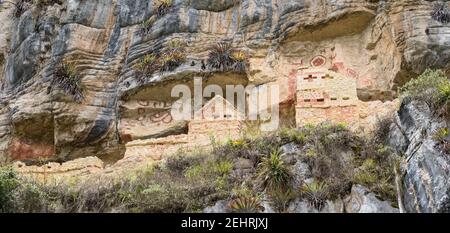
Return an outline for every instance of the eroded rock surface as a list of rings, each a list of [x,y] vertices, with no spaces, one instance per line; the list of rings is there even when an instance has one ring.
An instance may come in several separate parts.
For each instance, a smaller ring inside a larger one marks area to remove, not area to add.
[[[38,174],[41,168],[25,166],[44,161],[55,162],[58,171],[77,170],[84,174],[84,164],[66,170],[64,162],[94,156],[111,165],[106,171],[162,159],[161,152],[173,153],[185,144],[190,148],[197,146],[208,146],[209,137],[191,139],[190,122],[173,120],[169,110],[177,99],[171,96],[171,89],[178,84],[186,84],[192,91],[195,77],[201,77],[203,86],[214,84],[222,88],[231,84],[276,85],[280,87],[279,105],[283,120],[296,121],[295,111],[299,104],[297,80],[332,78],[342,80],[329,97],[326,92],[319,93],[318,103],[336,100],[337,111],[324,111],[327,117],[350,122],[352,128],[371,127],[380,118],[396,109],[399,103],[395,100],[397,87],[429,68],[441,68],[450,73],[450,24],[437,21],[431,17],[435,1],[373,1],[359,0],[339,1],[291,0],[264,1],[254,0],[175,0],[167,14],[157,17],[153,0],[72,0],[40,8],[34,5],[17,18],[11,17],[13,7],[6,5],[0,13],[0,159],[25,161],[22,167]],[[449,162],[436,151],[430,135],[441,123],[427,121],[427,115],[409,105],[403,105],[399,113],[399,127],[390,134],[395,146],[408,157],[404,199],[408,211],[431,212],[449,212]],[[147,54],[159,51],[174,38],[186,44],[187,61],[173,71],[156,73],[140,82],[133,67]],[[249,55],[246,73],[221,72],[203,67],[211,46],[226,40]],[[81,103],[75,102],[63,91],[51,85],[56,66],[67,61],[72,62],[80,73],[85,89],[85,98]],[[152,18],[156,19],[146,33],[141,33],[140,23]],[[100,162],[94,160],[93,170],[104,169]],[[316,121],[316,115],[323,115],[321,111],[306,119]],[[302,170],[301,164],[291,164]]]
[[[406,161],[403,185],[403,200],[406,211],[411,212],[431,213],[432,212],[450,212],[450,157],[441,152],[434,136],[438,130],[448,126],[448,120],[437,118],[424,103],[404,101],[397,115],[397,123],[391,127],[390,140],[391,145],[398,149],[399,153],[403,154]]]
[[[153,1],[144,0],[132,1],[123,0],[93,1],[75,0],[40,8],[33,6],[16,19],[9,16],[12,10],[9,6],[0,12],[2,32],[0,39],[0,46],[2,57],[0,77],[1,88],[0,135],[2,139],[0,150],[3,156],[33,161],[41,157],[62,161],[88,156],[97,156],[108,161],[114,161],[122,157],[125,149],[123,141],[153,138],[183,133],[187,126],[181,122],[155,121],[155,114],[163,112],[174,100],[170,95],[170,88],[177,84],[191,82],[193,76],[202,75],[210,83],[218,84],[241,83],[261,84],[275,82],[286,88],[291,74],[316,66],[337,70],[356,79],[358,96],[363,101],[393,99],[397,86],[429,67],[449,68],[450,40],[449,25],[431,19],[434,1],[332,1],[290,0],[261,2],[252,0],[234,1],[194,1],[176,0],[168,13],[157,19],[146,35],[138,33],[140,23],[154,15]],[[173,37],[187,42],[188,61],[174,72],[158,73],[141,84],[136,81],[132,67],[145,54],[158,49]],[[208,55],[207,49],[221,40],[228,40],[251,55],[247,74],[242,76],[211,73],[202,69],[201,63]],[[73,60],[81,73],[87,90],[86,99],[81,103],[76,103],[58,90],[49,88],[55,66],[64,60]],[[289,102],[289,91],[282,91],[280,102]],[[147,103],[158,103],[152,106]]]

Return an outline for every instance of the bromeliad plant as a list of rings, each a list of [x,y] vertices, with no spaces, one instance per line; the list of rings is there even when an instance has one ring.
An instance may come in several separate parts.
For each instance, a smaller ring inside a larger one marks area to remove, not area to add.
[[[179,40],[172,40],[167,43],[165,47],[162,51],[161,58],[161,65],[162,63],[161,70],[162,72],[167,71],[172,71],[183,63],[184,63],[186,59],[185,50],[185,44]]]
[[[233,62],[231,55],[233,51],[232,50],[231,44],[223,42],[220,42],[213,46],[213,47],[209,54],[208,63],[208,64],[211,68],[218,69],[224,71],[228,69],[232,66]]]
[[[211,68],[219,70],[223,72],[229,71],[231,70],[242,73],[246,71],[246,62],[247,58],[246,54],[241,51],[233,49],[230,43],[220,42],[213,46],[209,54],[207,62],[210,67]]]
[[[307,200],[309,201],[310,205],[320,211],[324,206],[328,197],[328,187],[326,183],[324,182],[314,182],[310,184],[304,184],[301,189],[300,191]]]
[[[230,201],[229,205],[229,209],[234,213],[258,213],[264,211],[264,207],[262,206],[260,198],[255,196],[246,195],[242,195],[237,197]]]
[[[258,165],[257,170],[257,179],[260,186],[268,191],[279,190],[284,191],[289,189],[290,181],[291,183],[292,176],[286,165],[284,163],[280,156],[281,152],[279,149],[271,152],[271,154],[267,157],[262,158],[262,162]]]
[[[81,76],[77,70],[75,64],[73,63],[64,62],[59,66],[55,69],[53,79],[51,85],[56,86],[61,89],[67,94],[72,96],[73,100],[77,102],[81,102],[84,98],[84,86],[81,80]]]
[[[136,72],[136,76],[140,84],[143,84],[147,75],[150,75],[159,70],[161,66],[159,62],[157,57],[153,54],[147,54],[137,63],[133,66],[133,68]]]
[[[139,83],[144,83],[145,79],[153,74],[158,71],[160,72],[171,71],[175,70],[179,66],[184,63],[186,59],[185,48],[186,44],[178,40],[170,40],[162,50],[161,53],[151,53],[146,55],[136,63],[133,67],[136,73]]]

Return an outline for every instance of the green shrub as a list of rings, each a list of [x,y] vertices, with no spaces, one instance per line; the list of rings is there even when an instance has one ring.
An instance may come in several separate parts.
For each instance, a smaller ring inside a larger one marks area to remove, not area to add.
[[[284,163],[280,156],[280,149],[271,152],[270,156],[262,158],[262,160],[257,169],[257,177],[260,187],[261,187],[269,191],[280,190],[284,191],[288,189],[292,178],[291,174],[287,167]]]
[[[362,165],[359,169],[359,170],[354,176],[354,181],[359,184],[372,186],[374,184],[378,181],[378,178],[376,174],[377,165],[375,160],[373,159],[366,159]]]
[[[13,195],[15,191],[19,186],[19,180],[16,174],[11,167],[0,167],[0,212],[11,212],[14,210],[15,206],[14,199],[14,195]]]
[[[47,211],[47,198],[46,194],[41,186],[34,182],[30,181],[23,181],[22,179],[22,183],[16,191],[15,193],[16,197],[16,207],[15,212],[29,213],[32,212],[43,212]]]
[[[51,85],[56,86],[63,90],[67,94],[72,96],[73,100],[77,102],[81,102],[84,98],[85,88],[81,80],[81,77],[74,63],[69,63],[65,62],[55,68],[54,75]]]
[[[171,156],[166,159],[166,161],[165,165],[168,170],[172,172],[180,174],[184,174],[188,168],[189,168],[197,164],[201,163],[202,159],[204,159],[203,157],[199,156],[195,156],[183,154],[176,154],[178,155]]]
[[[383,145],[369,144],[364,152],[365,156],[360,157],[354,161],[354,166],[356,167],[356,171],[352,179],[353,183],[363,185],[376,194],[384,200],[390,200],[393,204],[396,203],[396,195],[394,170],[395,160],[396,159],[392,149]]]
[[[421,75],[415,79],[411,80],[407,83],[400,89],[401,97],[404,99],[408,99],[420,101],[426,103],[431,110],[440,114],[448,115],[448,113],[450,102],[450,81],[441,70],[432,70],[428,69]]]

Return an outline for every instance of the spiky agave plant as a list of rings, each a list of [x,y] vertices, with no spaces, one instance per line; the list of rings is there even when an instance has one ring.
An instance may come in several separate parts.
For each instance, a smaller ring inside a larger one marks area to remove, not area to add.
[[[450,22],[450,10],[446,3],[441,3],[439,2],[435,4],[435,5],[431,15],[433,19],[440,22],[445,24]]]
[[[233,50],[230,43],[222,42],[220,42],[215,45],[212,48],[209,54],[209,56],[207,62],[210,67],[214,69],[219,69],[217,70],[225,71],[232,67],[234,63],[234,61],[232,57]]]
[[[268,157],[262,158],[262,162],[258,165],[257,170],[257,179],[260,187],[264,188],[269,191],[274,190],[287,190],[291,181],[292,176],[287,167],[284,163],[280,157],[281,152],[279,149],[271,152],[271,153]]]
[[[74,101],[81,102],[84,98],[84,87],[82,83],[81,78],[74,64],[65,62],[59,66],[55,69],[53,78],[52,82],[52,86],[56,86],[63,90],[67,94],[71,95]]]
[[[229,209],[234,213],[258,213],[264,211],[264,208],[261,203],[260,198],[253,196],[244,195],[235,198],[229,202]]]
[[[311,206],[315,208],[320,211],[324,206],[328,197],[328,185],[324,182],[314,182],[310,184],[304,184],[302,187],[300,191],[309,202]]]

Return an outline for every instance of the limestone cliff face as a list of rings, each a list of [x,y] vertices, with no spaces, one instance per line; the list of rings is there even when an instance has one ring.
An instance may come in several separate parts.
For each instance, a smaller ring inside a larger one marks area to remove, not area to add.
[[[431,14],[435,1],[404,0],[400,1],[332,0],[325,1],[307,0],[175,0],[169,12],[155,21],[149,32],[144,35],[139,33],[140,23],[155,15],[153,0],[68,0],[45,7],[32,6],[18,18],[9,17],[14,8],[6,5],[0,14],[0,156],[17,160],[34,161],[43,158],[58,161],[66,161],[80,157],[97,156],[107,161],[116,160],[123,156],[126,142],[131,140],[155,138],[182,133],[187,129],[187,122],[165,122],[157,119],[174,100],[170,96],[171,87],[180,83],[191,83],[195,76],[205,77],[203,82],[222,85],[234,83],[243,84],[258,84],[277,83],[288,90],[288,77],[294,72],[319,64],[331,69],[338,69],[357,80],[358,99],[368,106],[383,106],[368,101],[385,101],[394,99],[396,88],[428,67],[450,69],[450,25],[432,19]],[[157,73],[142,83],[137,81],[132,66],[145,55],[158,49],[174,37],[186,42],[187,61],[173,72]],[[202,69],[202,61],[208,57],[208,48],[225,39],[250,54],[249,66],[245,75],[213,73]],[[66,60],[74,62],[86,87],[86,98],[80,103],[74,102],[59,90],[51,87],[55,66]],[[280,101],[289,103],[291,96],[282,94]]]
[[[410,212],[427,213],[443,212],[448,213],[450,209],[450,161],[448,157],[440,148],[439,144],[434,137],[437,131],[448,124],[448,119],[437,118],[429,108],[423,103],[404,101],[396,117],[396,124],[391,125],[390,139],[390,143],[393,147],[398,149],[399,154],[404,155],[406,161],[404,165],[403,197],[406,211]]]

